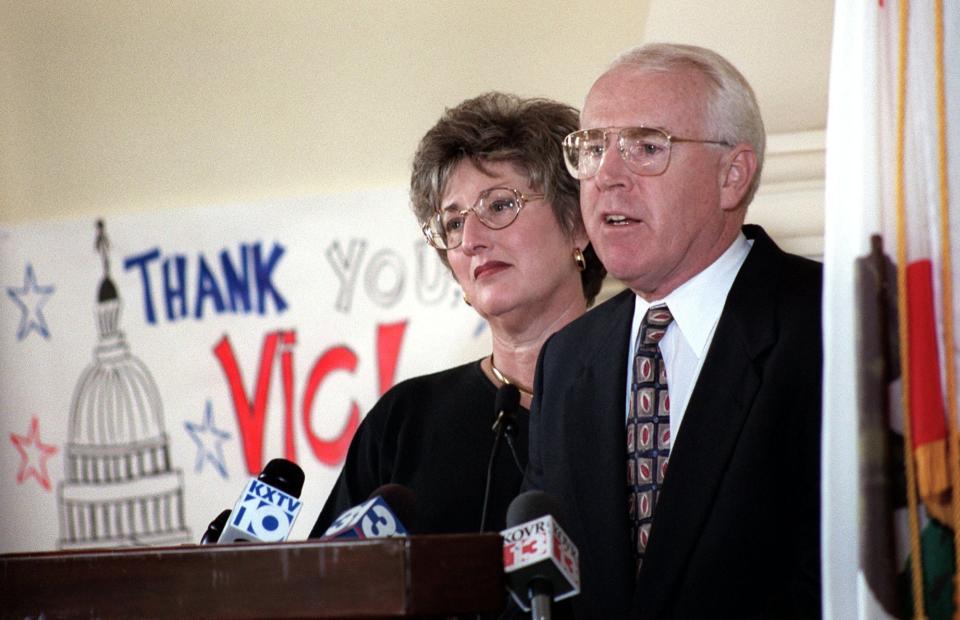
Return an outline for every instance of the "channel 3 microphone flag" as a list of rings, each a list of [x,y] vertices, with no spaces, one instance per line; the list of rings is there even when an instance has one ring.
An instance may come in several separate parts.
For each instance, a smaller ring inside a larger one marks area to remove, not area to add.
[[[258,477],[250,479],[230,514],[229,520],[218,540],[219,543],[240,542],[276,542],[286,540],[290,533],[293,524],[303,504],[299,499],[304,480],[303,470],[293,462],[279,458],[269,461]]]
[[[400,516],[409,522],[412,518],[413,508],[415,501],[413,491],[402,485],[392,483],[380,486],[373,492],[368,500],[343,512],[330,526],[320,540],[381,538],[396,536],[404,536],[409,534]]]

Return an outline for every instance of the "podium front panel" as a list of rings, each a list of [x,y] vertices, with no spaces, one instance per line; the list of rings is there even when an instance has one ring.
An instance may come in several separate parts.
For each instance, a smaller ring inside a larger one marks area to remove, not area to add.
[[[498,534],[418,536],[350,542],[313,542],[136,548],[0,555],[0,596],[3,618],[84,616],[96,617],[182,618],[187,617],[252,618],[381,618],[495,611],[502,608],[505,601],[502,567],[502,543]]]

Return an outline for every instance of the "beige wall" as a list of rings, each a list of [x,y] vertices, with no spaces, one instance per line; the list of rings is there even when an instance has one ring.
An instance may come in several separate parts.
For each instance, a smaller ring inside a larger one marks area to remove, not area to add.
[[[310,195],[373,186],[406,186],[411,155],[420,136],[448,106],[492,88],[579,104],[594,77],[619,51],[647,40],[676,40],[706,44],[731,57],[755,86],[771,137],[764,183],[747,219],[763,224],[788,248],[815,256],[822,250],[823,204],[823,136],[831,12],[831,1],[768,0],[761,14],[755,1],[702,2],[698,0],[498,1],[449,0],[340,2],[203,0],[72,0],[52,1],[0,0],[0,223],[114,212]]]
[[[0,1],[0,222],[125,210],[227,202],[345,190],[363,186],[406,185],[410,158],[419,138],[446,107],[490,88],[556,98],[578,106],[594,75],[617,51],[639,42],[646,2],[374,1],[353,2],[121,1]],[[601,27],[595,17],[604,9],[619,16]],[[578,24],[591,24],[591,40],[581,42]]]

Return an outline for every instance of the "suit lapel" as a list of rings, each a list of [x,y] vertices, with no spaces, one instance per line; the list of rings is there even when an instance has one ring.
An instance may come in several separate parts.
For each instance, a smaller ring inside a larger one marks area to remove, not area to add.
[[[770,287],[779,251],[766,236],[760,233],[729,294],[712,342],[684,416],[684,420],[671,452],[669,468],[655,512],[655,518],[642,571],[639,576],[635,602],[643,611],[643,616],[656,617],[667,607],[709,514],[742,428],[761,383],[759,359],[776,339],[773,303],[769,295],[758,293]]]
[[[573,463],[579,464],[573,474],[578,501],[575,508],[578,521],[589,534],[606,564],[623,564],[630,547],[626,507],[625,416],[626,370],[629,342],[628,334],[633,316],[634,296],[629,289],[610,302],[614,305],[610,316],[587,342],[592,349],[587,351],[575,381],[566,392],[569,410],[585,413],[572,418],[567,438],[567,449]],[[599,471],[605,473],[601,481],[595,474]],[[621,506],[622,510],[609,510]]]

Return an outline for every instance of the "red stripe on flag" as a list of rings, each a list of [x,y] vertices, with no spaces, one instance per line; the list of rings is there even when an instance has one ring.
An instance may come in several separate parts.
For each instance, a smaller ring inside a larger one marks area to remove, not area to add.
[[[930,442],[946,439],[947,431],[941,385],[937,342],[931,260],[927,259],[910,263],[907,268],[907,296],[910,378],[910,404],[913,435],[911,440],[915,448]]]

